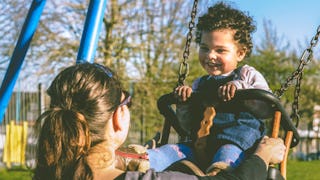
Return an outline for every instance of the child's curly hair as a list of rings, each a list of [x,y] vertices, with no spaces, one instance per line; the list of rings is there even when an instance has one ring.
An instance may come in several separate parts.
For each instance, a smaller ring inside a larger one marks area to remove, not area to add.
[[[196,35],[196,42],[200,44],[202,32],[208,32],[221,29],[231,29],[236,31],[234,36],[234,40],[239,43],[239,45],[247,50],[246,57],[250,56],[253,46],[251,34],[253,32],[256,30],[256,26],[254,24],[252,17],[246,13],[239,10],[235,9],[228,5],[222,2],[219,2],[213,6],[208,8],[208,12],[199,18],[198,21]]]

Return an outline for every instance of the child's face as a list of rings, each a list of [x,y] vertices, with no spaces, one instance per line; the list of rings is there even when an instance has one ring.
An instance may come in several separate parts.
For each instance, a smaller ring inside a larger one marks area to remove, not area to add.
[[[199,51],[199,60],[202,66],[207,72],[208,74],[213,76],[225,74],[230,72],[237,68],[238,62],[242,61],[246,53],[244,49],[239,49],[236,41],[234,41],[234,35],[235,31],[228,29],[221,30],[216,30],[209,32],[203,32],[202,34]]]

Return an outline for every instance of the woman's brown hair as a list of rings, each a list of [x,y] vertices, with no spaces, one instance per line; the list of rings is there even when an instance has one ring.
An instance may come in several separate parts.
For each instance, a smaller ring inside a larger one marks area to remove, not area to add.
[[[105,141],[105,127],[113,112],[120,103],[121,95],[122,92],[120,83],[113,72],[109,69],[101,65],[97,64],[84,63],[69,67],[62,71],[58,75],[53,81],[47,92],[51,99],[50,108],[37,119],[38,139],[36,165],[34,179],[53,179],[57,180],[70,179],[93,179],[92,171],[87,162],[86,158],[90,149],[97,144]]]

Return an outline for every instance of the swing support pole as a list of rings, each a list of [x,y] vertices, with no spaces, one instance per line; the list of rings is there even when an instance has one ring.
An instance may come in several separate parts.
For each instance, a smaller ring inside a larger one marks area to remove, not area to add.
[[[25,21],[22,28],[20,35],[14,50],[8,67],[3,81],[1,86],[0,93],[0,124],[1,124],[7,107],[9,103],[14,87],[21,69],[21,67],[28,49],[33,36],[36,30],[41,15],[46,2],[46,0],[33,0]]]
[[[94,56],[96,49],[102,22],[104,15],[105,7],[106,9],[107,0],[90,0],[83,31],[79,48],[76,62],[77,64],[86,62],[90,62],[90,63],[94,62]]]

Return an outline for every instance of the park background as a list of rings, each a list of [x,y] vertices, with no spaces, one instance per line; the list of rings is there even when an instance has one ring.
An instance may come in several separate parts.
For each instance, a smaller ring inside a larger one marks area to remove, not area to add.
[[[132,130],[129,135],[128,143],[137,143],[142,144],[152,137],[157,131],[161,131],[163,120],[156,107],[156,101],[161,95],[171,92],[177,83],[178,69],[182,59],[193,0],[187,0],[109,0],[107,6],[99,39],[95,62],[104,64],[117,71],[124,85],[132,93],[134,103],[132,110]],[[45,109],[48,102],[45,96],[45,90],[55,75],[64,68],[75,63],[89,1],[77,0],[52,1],[48,0],[24,62],[22,69],[4,119],[0,128],[0,133],[4,135],[0,137],[1,156],[5,145],[6,125],[13,121],[17,124],[24,122],[28,122],[28,137],[32,135],[32,124],[41,111]],[[248,12],[256,22],[257,30],[254,34],[254,53],[244,62],[257,68],[266,78],[272,90],[277,90],[295,70],[299,63],[299,59],[305,49],[310,46],[310,41],[317,32],[317,28],[320,24],[320,17],[317,12],[320,2],[313,0],[300,1],[296,0],[270,1],[264,2],[240,0],[236,1],[227,1],[235,7]],[[319,133],[315,121],[318,117],[316,111],[320,98],[319,77],[319,45],[314,48],[314,57],[311,62],[306,65],[301,86],[300,105],[299,113],[301,118],[299,128],[303,133],[307,132],[306,139],[306,146],[300,148],[301,153],[297,153],[290,158],[300,160],[312,160],[317,159],[319,144],[317,139],[308,138],[309,131],[316,132],[316,138]],[[2,81],[31,2],[31,0],[0,0],[0,80]],[[191,46],[191,51],[188,61],[190,65],[190,73],[185,83],[190,84],[197,77],[205,73],[200,66],[197,60],[197,45],[193,42]],[[281,99],[290,115],[294,89],[290,87]],[[206,12],[206,8],[217,1],[205,0],[199,0],[198,16]],[[35,140],[27,138],[33,142],[28,142],[27,149],[32,149]],[[2,156],[0,160],[4,167],[7,166]],[[307,155],[315,152],[311,159]],[[38,106],[40,100],[42,105]]]

